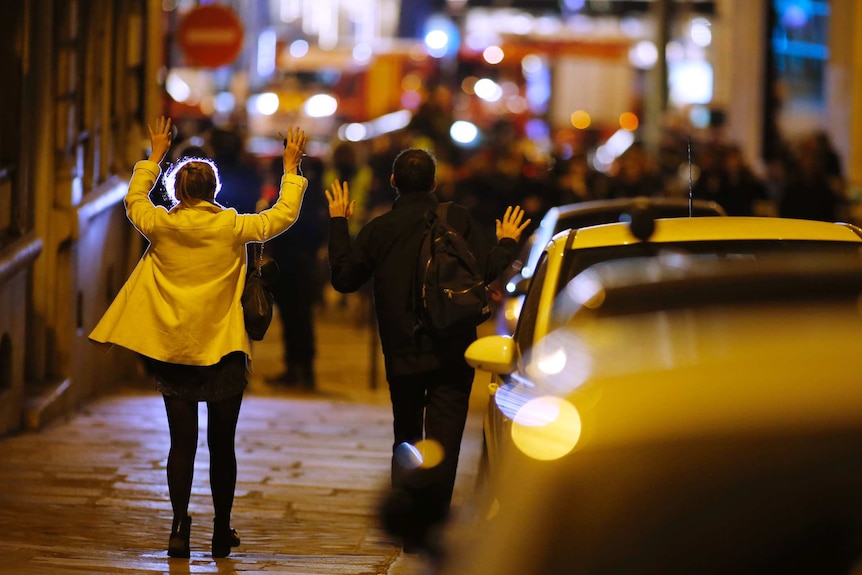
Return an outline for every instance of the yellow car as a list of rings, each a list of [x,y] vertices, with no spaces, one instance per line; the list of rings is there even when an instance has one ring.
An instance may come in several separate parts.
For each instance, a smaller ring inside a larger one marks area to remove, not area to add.
[[[862,248],[862,231],[854,225],[816,221],[758,217],[702,217],[698,218],[672,218],[602,225],[566,231],[556,235],[544,251],[536,267],[513,336],[486,336],[473,343],[464,355],[468,363],[479,370],[490,372],[488,384],[489,400],[484,422],[484,446],[480,478],[495,484],[506,479],[498,477],[502,458],[513,450],[513,417],[522,404],[521,399],[535,384],[530,373],[552,367],[555,356],[531,354],[535,346],[566,321],[571,312],[572,299],[559,296],[579,273],[596,264],[626,258],[662,257],[666,261],[682,255],[699,254],[724,260],[755,261],[768,256],[789,256],[809,253],[816,257],[838,254],[857,256]],[[558,378],[579,378],[586,361],[563,368]],[[623,354],[617,361],[626,362]],[[481,372],[476,382],[483,381]]]
[[[749,249],[744,260],[684,255],[599,263],[567,284],[562,298],[571,308],[556,318],[560,325],[523,359],[529,366],[516,369],[530,385],[507,395],[515,410],[507,430],[522,458],[507,460],[498,486],[502,503],[492,520],[458,524],[442,575],[532,575],[634,573],[641,575],[857,573],[862,559],[862,365],[859,360],[862,343],[862,262],[857,241],[826,231],[835,243],[822,252],[775,255]],[[847,257],[832,256],[842,248],[849,247]]]

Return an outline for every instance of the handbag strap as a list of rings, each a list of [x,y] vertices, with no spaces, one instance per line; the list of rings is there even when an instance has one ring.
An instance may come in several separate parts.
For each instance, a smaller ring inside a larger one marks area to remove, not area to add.
[[[265,242],[254,242],[252,245],[252,252],[253,264],[254,268],[258,268],[262,265]]]

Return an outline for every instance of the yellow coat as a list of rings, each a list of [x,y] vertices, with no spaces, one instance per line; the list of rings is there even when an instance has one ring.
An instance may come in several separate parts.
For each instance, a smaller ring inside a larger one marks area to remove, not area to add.
[[[271,208],[258,214],[239,215],[235,210],[204,201],[191,205],[179,204],[170,211],[149,201],[149,193],[161,172],[157,163],[145,159],[136,164],[125,200],[126,212],[131,222],[149,241],[150,245],[117,296],[89,336],[91,341],[108,346],[116,344],[157,360],[188,365],[213,365],[229,352],[242,351],[250,355],[250,343],[245,328],[240,300],[246,277],[246,243],[265,241],[287,230],[297,219],[308,180],[298,175],[286,174],[282,177],[279,199]]]

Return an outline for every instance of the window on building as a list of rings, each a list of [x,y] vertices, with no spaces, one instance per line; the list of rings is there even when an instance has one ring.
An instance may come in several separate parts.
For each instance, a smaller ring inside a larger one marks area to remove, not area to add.
[[[828,36],[830,12],[830,5],[828,1],[807,0],[772,0],[773,22],[771,46],[776,77],[784,107],[802,111],[811,110],[822,110],[825,105],[825,76],[829,55],[829,41]]]
[[[21,117],[23,70],[23,45],[26,40],[23,23],[24,9],[21,2],[15,2],[7,6],[3,18],[0,18],[0,37],[8,40],[0,42],[0,78],[4,78],[0,85],[0,100],[3,104],[0,108],[0,248],[17,238],[25,231],[28,225],[28,215],[25,201],[18,192],[18,173],[21,157]]]

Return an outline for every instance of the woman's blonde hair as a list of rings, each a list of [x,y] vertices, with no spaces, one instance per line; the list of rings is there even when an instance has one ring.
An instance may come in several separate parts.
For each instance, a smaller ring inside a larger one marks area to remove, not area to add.
[[[221,188],[221,183],[217,166],[213,161],[207,158],[195,157],[185,157],[173,164],[167,171],[165,175],[165,188],[170,199],[174,205],[178,203],[193,203],[200,200],[214,202],[217,195]]]

